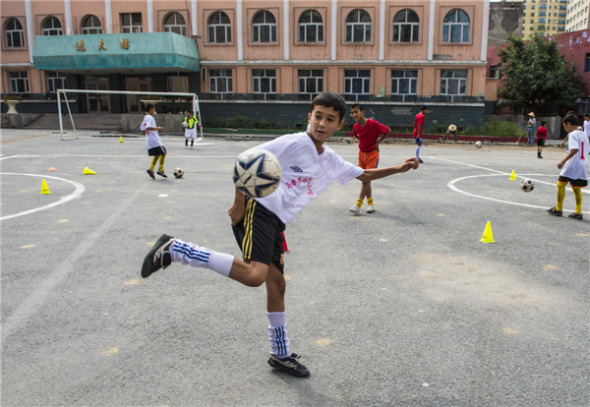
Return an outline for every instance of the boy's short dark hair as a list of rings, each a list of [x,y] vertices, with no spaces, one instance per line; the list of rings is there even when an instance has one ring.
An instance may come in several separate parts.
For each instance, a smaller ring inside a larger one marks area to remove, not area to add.
[[[192,110],[188,108],[186,108],[185,111],[185,113],[191,113],[192,115]]]
[[[420,110],[423,111],[428,109],[428,106],[422,106]]]
[[[543,127],[546,123],[546,121],[542,121],[541,124]]]
[[[351,107],[352,108],[350,109],[357,108],[361,111],[365,111],[364,110],[363,106],[359,103],[354,103]]]
[[[576,116],[571,114],[569,114],[563,118],[563,123],[568,123],[575,126],[578,126],[578,120]]]
[[[155,105],[151,103],[147,103],[149,104],[146,104],[146,112],[150,111],[153,108],[155,108]]]
[[[585,113],[584,115],[585,119],[586,117],[590,117],[590,113]]]
[[[315,106],[331,107],[339,113],[340,117],[340,121],[343,121],[346,113],[346,104],[342,96],[334,92],[324,92],[319,94],[313,99],[311,107],[312,112]]]

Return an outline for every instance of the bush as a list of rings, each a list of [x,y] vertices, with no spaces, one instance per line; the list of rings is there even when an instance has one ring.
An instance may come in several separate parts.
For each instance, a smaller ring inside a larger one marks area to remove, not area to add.
[[[481,134],[490,136],[507,137],[517,137],[520,135],[520,131],[513,122],[498,121],[486,122],[481,130]]]
[[[250,120],[249,119],[248,117],[244,115],[238,115],[230,118],[227,123],[227,127],[235,129],[238,129],[245,128],[246,123]]]

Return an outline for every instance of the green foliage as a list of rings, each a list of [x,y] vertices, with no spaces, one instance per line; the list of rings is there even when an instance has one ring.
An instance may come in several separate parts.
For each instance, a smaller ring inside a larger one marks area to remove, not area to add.
[[[520,131],[513,122],[498,121],[486,122],[481,130],[481,134],[484,135],[503,137],[519,137]]]
[[[238,115],[230,118],[227,123],[227,127],[235,129],[238,129],[246,127],[245,125],[249,120],[248,116],[242,115]]]
[[[530,105],[536,105],[548,101],[557,102],[568,105],[573,103],[579,97],[583,85],[575,71],[575,66],[568,64],[558,50],[556,41],[549,41],[541,35],[537,35],[526,41],[516,37],[510,37],[507,47],[498,52],[502,64],[501,69],[501,86],[498,91],[500,98],[510,101],[520,101]]]

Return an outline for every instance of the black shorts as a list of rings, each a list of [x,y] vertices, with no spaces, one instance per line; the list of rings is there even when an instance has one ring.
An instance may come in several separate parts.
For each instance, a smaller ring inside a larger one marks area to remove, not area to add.
[[[588,181],[583,179],[572,179],[567,177],[561,176],[559,178],[559,182],[565,183],[569,183],[573,187],[577,187],[581,188],[583,187],[587,187],[588,183]]]
[[[260,262],[269,265],[271,262],[283,273],[284,261],[283,237],[281,233],[285,230],[285,225],[277,216],[253,199],[246,197],[246,212],[243,220],[233,227],[234,236],[242,251],[243,259]]]
[[[540,139],[542,138],[538,139],[537,140],[537,146],[543,147],[545,144],[545,139]]]
[[[154,147],[149,149],[148,151],[148,155],[151,156],[157,156],[164,155],[166,154],[166,150],[164,146],[157,146],[159,147]]]

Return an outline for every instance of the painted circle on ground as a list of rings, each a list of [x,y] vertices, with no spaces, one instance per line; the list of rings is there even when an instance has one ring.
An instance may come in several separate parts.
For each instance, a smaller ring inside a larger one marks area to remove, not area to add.
[[[85,190],[85,185],[63,178],[53,176],[33,174],[21,173],[0,173],[0,175],[19,176],[23,176],[36,177],[46,179],[51,179],[68,183],[74,186],[75,188],[74,192],[66,196],[61,198],[57,201],[50,204],[28,210],[14,214],[0,217],[0,221],[2,221],[18,217],[27,215],[52,208],[66,203],[73,199],[79,198]]]

